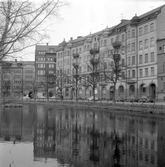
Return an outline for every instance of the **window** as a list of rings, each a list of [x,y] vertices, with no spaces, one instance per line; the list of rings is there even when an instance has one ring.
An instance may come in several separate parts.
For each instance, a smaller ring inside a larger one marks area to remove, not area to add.
[[[135,29],[132,29],[132,37],[135,37]]]
[[[163,91],[165,91],[165,82],[163,82]]]
[[[135,51],[135,43],[132,43],[132,51]]]
[[[122,66],[125,66],[125,59],[122,59]]]
[[[150,47],[154,47],[154,37],[153,37],[151,38],[150,39]]]
[[[87,51],[90,49],[90,45],[87,45]]]
[[[143,27],[139,28],[139,36],[143,35],[142,34],[142,28]]]
[[[128,65],[130,65],[130,57],[128,57]]]
[[[165,73],[165,61],[163,64],[163,70]]]
[[[54,64],[49,64],[49,68],[54,68]]]
[[[142,64],[143,63],[142,59],[142,55],[139,55],[139,64]]]
[[[148,48],[148,39],[145,39],[145,46],[144,47],[145,49]]]
[[[122,34],[122,42],[124,42],[124,34]]]
[[[97,43],[95,43],[94,46],[94,48],[97,48]]]
[[[165,45],[163,45],[163,52],[165,52]]]
[[[124,80],[125,78],[125,72],[122,72],[121,75]]]
[[[132,65],[135,65],[135,56],[132,56]]]
[[[151,52],[151,62],[154,62],[154,52]]]
[[[82,48],[80,46],[79,51],[80,54],[82,52]]]
[[[113,44],[113,38],[111,38],[111,44]]]
[[[107,40],[105,38],[104,42],[104,46],[107,46]]]
[[[142,50],[143,46],[142,48],[142,41],[139,41],[139,50]]]
[[[144,28],[144,33],[147,34],[148,32],[148,26],[147,24]]]
[[[154,67],[151,67],[151,76],[154,76]]]
[[[130,44],[128,44],[128,46],[127,51],[130,52]]]
[[[129,29],[127,36],[128,40],[130,37],[130,31]]]
[[[132,70],[132,78],[135,78],[135,70]]]
[[[38,75],[45,75],[45,70],[38,70]]]
[[[130,70],[128,70],[128,78],[130,78]]]
[[[150,32],[154,31],[154,23],[151,23],[150,26]]]
[[[145,77],[148,77],[148,68],[145,68]]]
[[[83,51],[86,51],[86,45],[83,46]]]
[[[143,73],[142,69],[139,69],[139,76],[142,77],[143,77]]]
[[[148,63],[148,53],[146,53],[145,56],[145,63]]]

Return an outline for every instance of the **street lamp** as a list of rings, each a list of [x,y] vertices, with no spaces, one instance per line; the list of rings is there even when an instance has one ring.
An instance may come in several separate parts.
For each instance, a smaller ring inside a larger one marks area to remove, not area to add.
[[[79,56],[81,56],[77,53],[75,54],[73,54],[73,59],[74,57],[73,62],[73,66],[75,70],[75,73],[73,73],[73,76],[75,80],[75,84],[76,94],[76,101],[78,101],[78,84],[79,76],[78,72],[79,68],[79,61],[78,63],[79,59]]]
[[[115,75],[113,82],[114,84],[114,96],[113,99],[115,103],[116,91],[116,85],[119,77],[120,71],[121,73],[121,68],[119,64],[120,60],[120,53],[119,53],[121,46],[121,42],[119,41],[114,41],[116,42],[112,43],[113,49],[114,47],[113,58],[114,62],[113,73],[115,73],[111,75]]]

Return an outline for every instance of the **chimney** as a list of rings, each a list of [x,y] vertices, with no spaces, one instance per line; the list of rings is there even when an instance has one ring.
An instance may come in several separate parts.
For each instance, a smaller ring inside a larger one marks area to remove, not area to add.
[[[15,59],[15,62],[17,62],[17,59]]]
[[[47,47],[48,45],[50,43],[47,43]]]
[[[73,37],[70,37],[71,42],[73,39]]]

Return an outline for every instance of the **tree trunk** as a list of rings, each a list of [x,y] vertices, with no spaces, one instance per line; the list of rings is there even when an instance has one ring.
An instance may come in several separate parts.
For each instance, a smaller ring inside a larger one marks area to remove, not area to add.
[[[95,103],[95,87],[93,87],[93,100]]]
[[[114,93],[113,102],[116,103],[116,80],[114,83]]]

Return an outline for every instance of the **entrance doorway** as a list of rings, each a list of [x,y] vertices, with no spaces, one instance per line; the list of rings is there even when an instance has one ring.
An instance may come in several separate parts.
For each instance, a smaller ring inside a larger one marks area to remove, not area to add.
[[[114,96],[114,87],[112,85],[110,88],[110,100],[113,100]]]
[[[156,86],[153,82],[151,85],[150,83],[149,90],[149,96],[154,99],[156,99]]]

